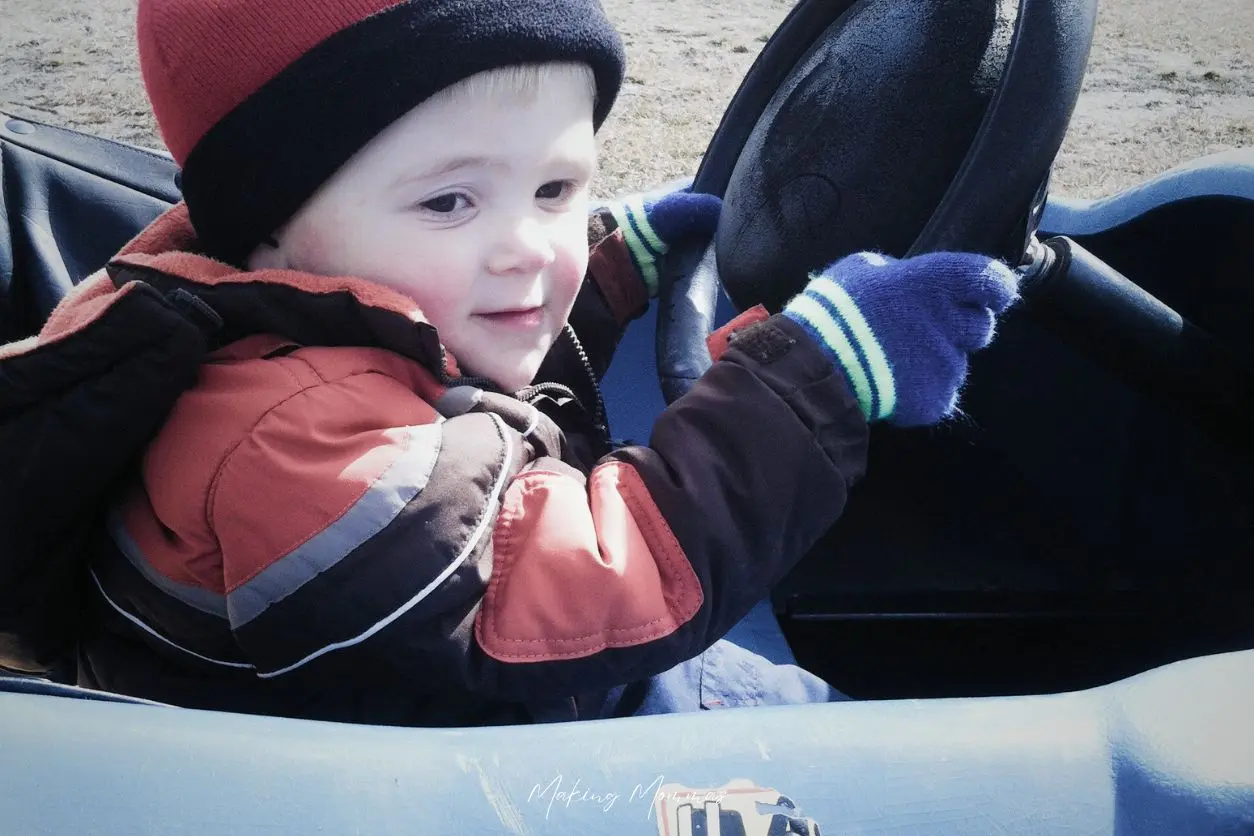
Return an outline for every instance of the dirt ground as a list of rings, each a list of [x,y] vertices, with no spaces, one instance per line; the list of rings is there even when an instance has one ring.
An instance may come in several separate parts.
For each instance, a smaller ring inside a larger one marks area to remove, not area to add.
[[[1190,159],[1217,151],[1254,144],[1254,0],[1102,0],[1086,85],[1056,167],[1054,192],[1086,198],[1107,194]],[[602,0],[625,36],[629,59],[628,77],[615,112],[602,132],[603,168],[597,191],[604,194],[639,188],[694,171],[725,106],[765,41],[794,3],[790,0]],[[132,38],[134,0],[0,0],[0,110],[148,146],[160,145],[142,90]]]

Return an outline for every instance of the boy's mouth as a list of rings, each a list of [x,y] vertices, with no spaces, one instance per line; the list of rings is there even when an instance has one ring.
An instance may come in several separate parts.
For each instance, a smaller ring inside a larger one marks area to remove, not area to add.
[[[495,327],[526,329],[538,327],[545,321],[544,309],[541,305],[525,308],[519,308],[475,314],[473,316],[483,322]]]

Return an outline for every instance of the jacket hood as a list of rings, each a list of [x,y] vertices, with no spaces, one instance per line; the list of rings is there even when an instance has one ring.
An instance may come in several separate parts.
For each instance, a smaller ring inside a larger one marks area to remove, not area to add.
[[[92,321],[135,283],[147,284],[169,299],[192,300],[208,316],[222,321],[214,342],[222,346],[254,334],[273,334],[303,345],[383,347],[424,364],[442,383],[461,376],[455,360],[443,349],[436,330],[412,299],[386,287],[352,276],[321,276],[293,270],[243,270],[202,254],[184,202],[168,209],[126,245],[103,270],[79,285],[53,313],[39,338],[40,343],[74,331]]]

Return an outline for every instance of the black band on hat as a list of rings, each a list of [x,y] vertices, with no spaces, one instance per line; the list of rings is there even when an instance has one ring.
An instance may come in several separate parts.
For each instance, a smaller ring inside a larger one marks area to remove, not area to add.
[[[599,129],[616,98],[624,70],[623,44],[595,0],[410,0],[337,32],[303,55],[214,125],[190,152],[182,172],[182,187],[192,223],[205,253],[239,267],[259,242],[283,225],[326,180],[381,131],[433,94],[476,73],[511,65],[561,61],[584,62],[593,68],[597,91],[593,125]]]

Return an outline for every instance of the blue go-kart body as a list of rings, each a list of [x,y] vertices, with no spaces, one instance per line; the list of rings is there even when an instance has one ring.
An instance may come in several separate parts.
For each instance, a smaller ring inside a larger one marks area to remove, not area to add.
[[[845,516],[773,593],[774,606],[799,662],[855,698],[853,702],[520,727],[441,729],[377,727],[192,710],[79,689],[67,668],[41,676],[0,674],[0,832],[131,834],[411,833],[732,834],[1245,834],[1254,833],[1254,452],[1248,403],[1254,365],[1254,148],[1203,158],[1098,201],[1049,196],[1025,233],[1071,239],[1127,299],[1153,299],[1158,332],[1097,297],[1061,316],[1047,293],[1028,295],[1001,324],[995,345],[974,357],[961,420],[931,430],[874,429],[868,475],[852,496]],[[163,155],[0,114],[0,343],[31,335],[68,289],[103,264],[126,240],[179,197],[172,160]],[[632,325],[603,386],[613,434],[642,443],[664,402],[658,383],[656,318],[649,314]],[[1156,350],[1182,332],[1206,332],[1208,357],[1223,358],[1224,408],[1189,387],[1189,359]],[[736,313],[728,295],[719,295],[716,323]],[[1081,7],[1057,0],[1024,0],[1023,6]]]

